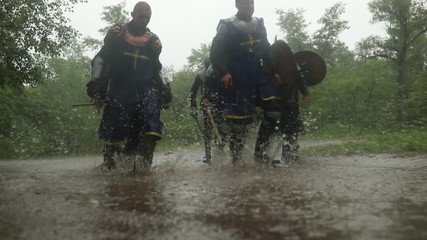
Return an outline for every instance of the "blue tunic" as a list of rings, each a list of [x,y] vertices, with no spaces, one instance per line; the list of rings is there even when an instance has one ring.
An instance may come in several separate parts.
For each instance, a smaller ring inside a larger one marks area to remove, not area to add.
[[[104,57],[111,63],[110,72],[110,84],[108,92],[108,103],[104,109],[99,131],[100,138],[108,142],[119,142],[141,137],[143,135],[153,135],[160,138],[162,133],[162,123],[160,119],[160,111],[155,74],[161,69],[161,65],[159,61],[159,56],[161,49],[161,45],[158,37],[147,29],[143,35],[137,36],[131,34],[127,31],[122,36],[111,39],[104,45]]]
[[[257,23],[256,28],[248,32],[238,28],[233,22],[235,18],[220,20],[219,27],[227,28],[225,32],[218,32],[213,41],[211,52],[211,61],[219,80],[226,73],[230,73],[232,77],[232,86],[227,88],[221,85],[218,90],[222,105],[223,114],[224,118],[237,119],[245,119],[249,120],[255,112],[256,100],[259,93],[259,87],[262,81],[266,78],[266,74],[263,68],[261,59],[268,54],[269,48],[266,31],[262,19],[256,19]]]

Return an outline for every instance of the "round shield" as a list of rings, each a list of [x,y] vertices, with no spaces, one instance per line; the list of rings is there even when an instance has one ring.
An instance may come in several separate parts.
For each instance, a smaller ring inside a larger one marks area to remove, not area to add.
[[[304,73],[307,86],[312,86],[316,85],[322,81],[325,78],[326,74],[326,64],[324,60],[317,53],[309,51],[302,51],[294,53],[294,56],[296,60],[296,61],[301,68]]]
[[[281,40],[276,40],[270,47],[272,55],[273,62],[274,62],[277,69],[278,73],[281,77],[282,83],[286,83],[289,86],[293,85],[295,80],[297,76],[297,72],[296,61],[293,53],[291,49],[285,41]]]

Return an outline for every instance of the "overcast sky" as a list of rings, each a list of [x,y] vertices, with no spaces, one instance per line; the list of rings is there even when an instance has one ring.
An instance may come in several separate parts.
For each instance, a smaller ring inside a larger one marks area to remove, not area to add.
[[[183,65],[187,63],[187,57],[191,55],[191,49],[199,49],[202,43],[206,44],[210,43],[215,33],[219,19],[229,17],[237,13],[234,4],[234,0],[147,0],[152,9],[152,17],[148,27],[159,36],[163,44],[161,59],[163,65],[172,66],[177,70],[181,69]],[[284,0],[255,0],[255,16],[264,18],[269,40],[272,43],[276,34],[279,38],[283,35],[276,24],[278,17],[276,9],[288,10],[300,8],[305,10],[305,19],[309,25],[308,30],[310,34],[318,29],[317,21],[324,13],[325,9],[330,7],[336,3],[341,2],[346,3],[346,12],[342,15],[342,19],[348,20],[350,28],[344,32],[340,36],[350,49],[354,49],[355,43],[372,34],[381,34],[385,31],[381,25],[374,25],[370,23],[371,16],[367,4],[372,0],[300,0],[296,1]],[[88,2],[77,5],[74,12],[70,17],[72,26],[79,30],[82,35],[101,39],[104,37],[97,33],[99,29],[105,27],[106,23],[100,19],[104,6],[116,5],[124,0],[88,0]],[[131,12],[137,0],[127,0],[125,10]]]

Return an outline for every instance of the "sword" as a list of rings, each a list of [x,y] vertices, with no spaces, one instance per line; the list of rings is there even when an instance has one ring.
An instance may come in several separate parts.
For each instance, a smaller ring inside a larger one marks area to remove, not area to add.
[[[203,129],[197,117],[198,116],[195,116],[193,117],[199,130],[203,136],[204,132]]]
[[[222,139],[217,126],[215,122],[214,121],[211,111],[208,109],[206,109],[206,111],[209,117],[209,119],[212,125],[212,127],[217,138],[220,145],[222,145],[223,144]]]
[[[80,104],[73,104],[72,107],[83,107],[90,106],[94,106],[97,104],[93,103],[84,103]]]
[[[266,121],[263,115],[262,115],[256,111],[256,107],[243,95],[244,94],[240,92],[235,86],[231,85],[232,87],[241,98],[242,96],[242,98],[254,111],[254,112],[257,116],[259,118],[263,121]]]
[[[72,107],[85,107],[92,106],[96,107],[98,113],[102,112],[101,111],[101,106],[97,105],[94,101],[93,103],[87,103],[77,104],[73,104]]]

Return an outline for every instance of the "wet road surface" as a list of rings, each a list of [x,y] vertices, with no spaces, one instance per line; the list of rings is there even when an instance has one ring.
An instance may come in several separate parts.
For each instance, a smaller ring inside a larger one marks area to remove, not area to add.
[[[122,166],[117,170],[110,172],[98,166],[101,162],[101,157],[86,157],[67,159],[12,161],[0,161],[0,239],[222,239],[403,239],[427,239],[427,156],[401,157],[389,155],[346,156],[336,157],[303,157],[289,168],[258,167],[249,158],[240,166],[232,167],[228,160],[217,156],[211,167],[201,163],[202,152],[155,153],[154,168],[150,171],[140,171],[133,175],[128,173],[126,166]]]

